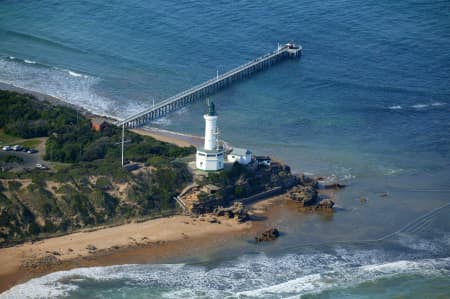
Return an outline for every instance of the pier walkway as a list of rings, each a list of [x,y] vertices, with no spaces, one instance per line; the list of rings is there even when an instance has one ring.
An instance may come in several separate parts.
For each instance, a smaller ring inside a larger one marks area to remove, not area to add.
[[[166,99],[160,102],[148,109],[116,123],[127,128],[135,128],[143,125],[146,123],[162,117],[189,104],[207,96],[211,95],[234,82],[244,79],[257,72],[268,68],[277,62],[290,57],[296,57],[301,56],[302,47],[293,43],[287,43],[289,44],[279,45],[277,50],[264,55],[200,84]]]

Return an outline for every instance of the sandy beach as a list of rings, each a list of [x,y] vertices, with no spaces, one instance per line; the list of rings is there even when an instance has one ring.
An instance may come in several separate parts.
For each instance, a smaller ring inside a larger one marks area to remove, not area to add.
[[[196,136],[183,134],[166,130],[163,130],[155,128],[146,128],[144,129],[141,128],[137,129],[131,129],[130,131],[134,132],[141,135],[149,136],[161,141],[177,145],[177,146],[181,147],[200,146],[203,142],[203,138]]]
[[[191,217],[182,215],[168,217],[150,220],[139,223],[131,223],[93,231],[79,232],[63,236],[46,239],[33,243],[29,242],[0,250],[0,293],[17,284],[48,273],[80,267],[156,262],[160,263],[183,257],[195,256],[201,250],[213,250],[239,239],[253,239],[256,234],[268,226],[266,221],[250,221],[243,223],[239,223],[234,219],[228,219],[224,217],[218,217],[219,223],[209,223],[210,216]],[[267,215],[268,208],[282,200],[280,196],[256,203],[251,206],[250,213],[258,219],[265,218],[260,216]]]
[[[192,218],[180,215],[165,218],[161,218],[139,223],[132,223],[90,232],[79,232],[60,237],[51,238],[33,243],[29,242],[12,247],[0,249],[0,293],[16,284],[37,276],[56,271],[84,266],[99,266],[134,263],[159,262],[181,255],[188,256],[200,248],[212,248],[238,237],[251,237],[254,233],[253,222],[239,223],[233,219],[219,218],[220,223],[209,223],[207,217]]]

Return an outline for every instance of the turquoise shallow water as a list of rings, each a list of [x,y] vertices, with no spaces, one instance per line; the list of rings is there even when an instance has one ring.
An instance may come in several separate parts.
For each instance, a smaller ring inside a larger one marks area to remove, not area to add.
[[[407,238],[388,240],[379,250],[355,263],[346,260],[342,265],[346,274],[333,276],[335,283],[326,284],[329,269],[323,269],[316,259],[326,253],[337,259],[341,258],[335,246],[340,241],[372,240],[392,233],[418,218],[448,203],[450,196],[450,38],[449,3],[445,1],[404,1],[396,3],[389,1],[277,1],[273,3],[243,1],[210,3],[205,1],[181,3],[135,1],[78,1],[0,2],[0,81],[54,95],[102,114],[125,117],[173,94],[225,71],[274,49],[278,43],[293,40],[302,44],[304,51],[302,59],[286,61],[214,96],[219,114],[220,137],[237,146],[247,147],[260,154],[269,154],[285,160],[296,170],[321,175],[348,183],[349,187],[338,194],[337,203],[341,209],[330,219],[287,212],[279,226],[286,234],[275,244],[265,247],[243,244],[226,264],[228,275],[217,293],[206,293],[206,297],[222,297],[222,290],[233,286],[231,297],[241,292],[289,283],[306,286],[311,275],[325,275],[311,282],[314,286],[326,283],[312,298],[358,298],[425,297],[434,289],[431,298],[448,293],[448,256],[449,212],[446,208],[406,231]],[[167,275],[145,287],[136,286],[134,277],[100,280],[81,277],[76,290],[67,294],[75,298],[94,290],[100,294],[120,288],[128,297],[157,297],[189,287],[169,284],[180,277],[175,271],[167,270]],[[166,129],[202,135],[205,103],[199,102],[151,125]],[[434,271],[431,276],[415,270],[371,277],[363,274],[348,282],[349,269],[366,273],[364,266],[393,263],[395,269],[401,263],[428,263],[432,260]],[[317,271],[301,272],[304,264],[296,264],[299,269],[280,269],[272,273],[276,280],[259,280],[257,264],[262,257],[268,268],[291,255],[299,259],[311,259],[306,263]],[[195,281],[207,278],[224,267],[221,263],[222,252],[207,258],[211,271],[189,265],[170,265],[169,269],[188,268]],[[99,269],[99,277],[118,272],[138,271],[144,278],[160,266],[149,265]],[[287,293],[257,293],[267,297],[294,297],[311,291],[296,289]],[[378,245],[367,243],[345,249],[354,253],[372,249]],[[310,257],[292,248],[312,246]],[[404,255],[405,243],[416,246],[414,254]],[[369,199],[364,206],[357,199],[363,196]],[[241,264],[252,261],[244,271]],[[203,291],[208,285],[199,284],[198,288]],[[379,196],[384,192],[390,194],[386,199]],[[266,254],[278,256],[267,260]],[[35,288],[46,288],[39,282]],[[203,293],[191,293],[200,298]]]

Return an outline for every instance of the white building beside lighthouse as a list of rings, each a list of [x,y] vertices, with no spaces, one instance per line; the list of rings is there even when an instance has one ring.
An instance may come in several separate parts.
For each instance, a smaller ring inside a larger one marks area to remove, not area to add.
[[[215,110],[215,106],[213,102],[208,102],[208,113],[204,115],[205,123],[205,133],[204,148],[197,148],[196,159],[196,167],[201,170],[208,171],[216,171],[224,169],[224,151],[219,145],[217,124],[217,120],[218,116]]]

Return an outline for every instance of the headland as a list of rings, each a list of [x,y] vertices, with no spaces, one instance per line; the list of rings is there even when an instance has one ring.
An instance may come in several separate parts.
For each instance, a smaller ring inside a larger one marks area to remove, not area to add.
[[[288,198],[310,210],[332,212],[333,202],[325,201],[317,192],[317,180],[291,174],[289,167],[280,162],[274,163],[273,167],[257,167],[251,171],[233,168],[228,176],[212,176],[204,183],[214,183],[225,192],[205,194],[200,185],[189,189],[184,195],[191,198],[191,216],[180,215],[181,210],[175,211],[175,204],[164,201],[181,192],[190,178],[180,179],[187,174],[178,168],[168,176],[158,173],[165,180],[169,180],[174,184],[166,187],[170,194],[165,200],[160,198],[158,204],[169,204],[167,208],[158,207],[159,215],[148,217],[156,207],[142,204],[142,199],[146,196],[139,186],[144,186],[156,171],[171,168],[166,162],[176,157],[165,154],[163,159],[152,157],[152,165],[148,166],[136,152],[133,159],[140,169],[130,171],[131,175],[113,174],[109,168],[93,173],[88,171],[77,176],[70,165],[79,161],[76,156],[74,161],[50,162],[51,174],[44,174],[35,170],[26,170],[24,175],[11,172],[2,178],[3,197],[15,204],[12,198],[19,198],[21,212],[15,225],[23,226],[24,230],[8,235],[8,209],[3,209],[2,216],[5,220],[4,243],[0,252],[0,262],[3,266],[0,275],[0,292],[31,278],[55,271],[87,266],[100,266],[120,264],[170,261],[179,257],[193,255],[199,250],[210,250],[240,239],[252,239],[271,225],[270,206]],[[154,144],[150,140],[135,138],[137,145],[162,148],[167,142],[187,149],[180,151],[168,146],[168,151],[177,152],[178,158],[188,154],[191,146],[203,142],[200,137],[159,130],[134,129],[134,133],[154,138],[163,143]],[[42,102],[76,109],[90,119],[98,117],[79,107],[67,104],[57,98],[3,84],[0,88],[31,95]],[[245,201],[249,203],[244,212],[250,221],[245,222],[216,207],[231,205],[234,200]],[[97,203],[88,208],[93,210],[84,215],[84,207],[69,205],[68,212],[60,205],[64,201],[70,203],[75,201],[88,204]],[[85,167],[85,172],[91,167],[104,167],[101,161],[107,159],[108,149],[102,157],[95,156]],[[44,201],[52,199],[42,210],[38,207],[30,208],[34,199]],[[81,192],[96,194],[95,198],[74,198]],[[65,169],[68,180],[55,177],[62,174],[60,169]],[[69,214],[73,219],[62,226]],[[108,136],[112,138],[118,133],[112,130]],[[283,192],[267,192],[279,187]],[[115,212],[106,210],[113,203]],[[23,216],[30,212],[34,215],[29,219]],[[24,225],[34,220],[37,225]],[[111,155],[118,151],[111,146]],[[47,153],[39,153],[41,159]],[[54,147],[54,156],[59,148]],[[138,213],[129,213],[137,208]],[[55,157],[46,156],[50,160]],[[129,201],[131,195],[134,202]]]

